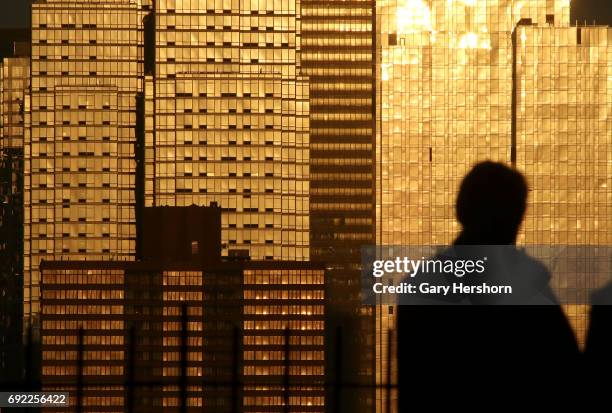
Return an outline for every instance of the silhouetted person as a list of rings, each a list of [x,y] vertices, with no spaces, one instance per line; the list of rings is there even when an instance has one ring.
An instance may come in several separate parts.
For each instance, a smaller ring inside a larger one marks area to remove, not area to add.
[[[520,173],[500,163],[484,162],[478,164],[466,175],[461,184],[456,203],[456,216],[462,227],[462,231],[454,244],[493,245],[506,245],[515,244],[517,235],[525,213],[527,203],[528,189],[526,181]]]
[[[519,292],[518,298],[461,294],[439,297],[439,305],[398,305],[398,368],[400,412],[404,412],[414,408],[413,397],[416,391],[432,393],[431,383],[440,380],[470,389],[467,377],[478,376],[478,386],[501,392],[510,390],[514,386],[540,380],[548,381],[556,378],[552,371],[563,371],[565,375],[574,368],[578,350],[574,334],[549,285],[550,275],[545,266],[514,246],[527,205],[528,189],[525,179],[520,173],[500,163],[484,162],[475,166],[464,179],[460,187],[456,207],[456,217],[463,227],[453,246],[438,257],[474,255],[485,253],[497,254],[495,264],[489,259],[486,280],[510,281]],[[443,404],[457,402],[440,397],[435,401]],[[520,302],[540,305],[497,305]],[[467,276],[459,280],[467,283],[471,282]],[[473,282],[482,281],[472,277]]]

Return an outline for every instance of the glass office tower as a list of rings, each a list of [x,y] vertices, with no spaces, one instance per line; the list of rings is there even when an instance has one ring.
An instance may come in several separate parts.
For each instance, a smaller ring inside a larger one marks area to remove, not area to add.
[[[135,252],[135,188],[136,96],[142,89],[143,55],[143,35],[139,2],[132,0],[69,1],[64,0],[38,1],[32,5],[32,48],[31,95],[26,100],[25,168],[24,309],[26,320],[39,314],[39,262],[44,259],[107,259],[132,260]]]
[[[182,0],[158,0],[155,6],[155,74],[147,79],[147,126],[145,148],[145,205],[150,206],[168,206],[206,205],[217,201],[224,211],[222,226],[223,255],[230,255],[232,250],[247,250],[254,259],[308,260],[309,256],[309,132],[308,80],[302,75],[300,60],[299,1]]]
[[[346,1],[342,0],[301,0],[301,44],[303,73],[310,78],[310,156],[311,160],[310,177],[311,256],[313,260],[326,263],[328,274],[326,278],[328,299],[330,304],[326,310],[326,343],[328,347],[327,370],[328,377],[340,377],[343,381],[372,385],[374,368],[372,307],[361,306],[360,293],[361,246],[374,243],[374,102],[375,98],[374,37],[375,0]],[[328,395],[328,408],[333,409],[338,402],[343,411],[370,411],[373,405],[373,388],[362,387]],[[338,357],[333,355],[340,348],[342,352],[342,372],[336,372]],[[338,339],[343,345],[337,347]]]
[[[385,245],[442,245],[451,243],[461,229],[454,216],[454,204],[461,179],[476,162],[488,159],[514,165],[526,174],[531,189],[527,214],[519,239],[522,245],[609,245],[611,206],[609,158],[612,141],[610,122],[610,30],[605,28],[569,28],[569,1],[388,0],[379,2],[377,10],[377,109],[377,243]],[[390,367],[393,379],[396,375],[394,357],[388,355],[388,332],[394,328],[393,308],[380,307],[377,316],[377,380],[384,382]],[[585,306],[568,306],[566,310],[581,341],[586,323]],[[376,407],[383,409],[388,394],[380,390]]]
[[[612,242],[612,27],[563,27],[526,25],[518,28],[516,35],[516,82],[515,86],[516,108],[516,166],[528,176],[531,191],[529,207],[519,240],[523,244],[547,245],[610,246]],[[567,305],[566,310],[580,342],[584,342],[588,325],[588,305]],[[575,285],[570,278],[558,284],[569,294],[576,294],[575,290],[589,286],[583,284],[594,281],[584,280]],[[568,259],[562,254],[557,260]],[[601,274],[604,279],[609,274]]]
[[[379,167],[377,202],[377,235],[381,244],[400,245],[441,245],[450,243],[460,228],[455,220],[453,207],[460,180],[475,162],[486,159],[511,163],[512,103],[512,32],[520,19],[531,19],[532,23],[569,26],[569,1],[443,1],[399,0],[379,2],[379,79],[380,91],[379,124],[380,128],[377,163]]]

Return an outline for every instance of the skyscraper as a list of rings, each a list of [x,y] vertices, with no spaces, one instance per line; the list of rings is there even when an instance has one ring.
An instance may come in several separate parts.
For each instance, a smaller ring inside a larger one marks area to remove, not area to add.
[[[612,132],[610,127],[609,30],[602,28],[569,28],[569,1],[388,0],[379,2],[377,17],[377,108],[377,245],[443,245],[451,243],[461,229],[454,216],[454,204],[460,181],[474,163],[489,159],[514,165],[526,174],[531,189],[527,214],[518,242],[524,245],[604,245],[610,242],[610,223],[609,156]],[[376,318],[377,338],[377,373],[383,382],[390,368],[392,378],[396,375],[394,357],[388,355],[388,331],[394,328],[393,308],[381,306]],[[580,335],[585,326],[584,307],[566,308]],[[388,395],[380,390],[376,404],[381,410]]]
[[[230,259],[221,262],[220,234],[221,212],[219,207],[207,208],[191,206],[180,208],[173,207],[145,208],[147,224],[163,220],[163,226],[146,225],[147,244],[140,262],[102,261],[47,261],[42,264],[42,379],[45,390],[75,390],[80,371],[81,403],[92,411],[126,411],[129,405],[141,412],[174,412],[184,402],[188,411],[234,412],[324,411],[324,268],[319,264],[273,260],[261,261]],[[84,363],[79,368],[79,339]],[[126,380],[137,382],[134,387],[126,386]],[[72,393],[73,408],[76,394]]]
[[[380,34],[378,47],[380,96],[379,101],[379,142],[377,146],[377,163],[379,167],[377,194],[377,243],[391,245],[442,245],[450,243],[459,230],[452,208],[460,180],[475,162],[486,159],[512,163],[512,32],[522,18],[541,25],[569,26],[569,1],[450,1],[394,0],[380,2],[378,17]]]
[[[517,29],[515,58],[516,68],[515,92],[516,102],[516,167],[528,176],[531,191],[529,209],[518,241],[523,244],[586,246],[610,246],[612,242],[612,28],[600,26],[576,27],[558,27],[551,25],[522,25]],[[588,305],[567,305],[566,310],[581,343],[585,340],[588,323]],[[577,296],[581,288],[602,286],[597,284],[610,275],[600,274],[601,280],[577,280],[578,284],[570,280],[558,280],[559,288],[564,288],[568,294]],[[588,255],[594,260],[597,256],[595,250]],[[562,255],[558,259],[572,261]]]
[[[0,338],[0,377],[7,381],[21,379],[23,307],[22,303],[23,291],[23,156],[24,107],[25,97],[29,90],[29,57],[17,53],[16,57],[5,58],[0,66],[0,245],[0,329],[4,332]]]
[[[301,0],[301,44],[303,73],[308,76],[310,83],[310,157],[311,161],[310,176],[311,256],[313,260],[326,263],[328,272],[326,288],[330,304],[327,310],[327,374],[331,377],[338,377],[347,382],[358,382],[364,385],[374,385],[373,328],[372,308],[363,306],[359,295],[360,285],[361,246],[374,244],[374,209],[375,77],[375,0],[346,1],[342,0]],[[328,396],[328,408],[333,409],[338,402],[343,411],[364,411],[372,408],[374,387],[361,387]],[[340,347],[343,360],[338,364],[336,352]],[[336,372],[337,366],[342,366],[343,372]],[[336,346],[339,339],[342,343],[341,347]]]
[[[246,2],[235,0],[221,2],[209,0],[188,1],[160,0],[155,4],[155,73],[147,81],[147,126],[145,148],[145,203],[149,206],[207,205],[217,201],[225,212],[222,225],[223,254],[228,255],[234,250],[248,250],[254,259],[308,260],[309,256],[309,180],[309,120],[308,83],[300,69],[299,2],[260,1]]]
[[[143,34],[138,2],[134,0],[108,0],[86,1],[47,0],[34,3],[32,7],[32,50],[31,95],[26,100],[25,166],[24,309],[26,321],[31,318],[35,327],[40,298],[38,265],[41,259],[105,259],[132,260],[135,252],[135,182],[136,162],[135,158],[137,94],[142,91],[143,55]]]

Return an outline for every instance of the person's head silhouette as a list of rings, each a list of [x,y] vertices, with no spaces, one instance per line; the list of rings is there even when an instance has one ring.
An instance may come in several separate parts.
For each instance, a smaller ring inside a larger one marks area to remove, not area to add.
[[[461,184],[456,204],[456,212],[458,221],[463,225],[463,231],[455,243],[462,244],[499,245],[514,244],[526,209],[528,190],[527,184],[523,175],[501,163],[487,161],[478,164],[466,175]]]

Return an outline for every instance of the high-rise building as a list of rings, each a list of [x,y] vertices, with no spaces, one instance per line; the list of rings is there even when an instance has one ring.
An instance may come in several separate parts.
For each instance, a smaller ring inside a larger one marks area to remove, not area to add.
[[[377,15],[377,210],[376,232],[378,245],[449,245],[461,230],[454,217],[454,204],[461,179],[476,162],[486,160],[500,161],[515,166],[526,174],[530,187],[528,212],[518,242],[524,245],[605,245],[610,243],[610,209],[609,156],[612,132],[610,125],[610,29],[569,27],[569,0],[528,1],[494,0],[483,1],[453,0],[386,0],[378,2]],[[394,328],[393,307],[379,306],[376,318],[377,380],[385,382],[390,368],[392,380],[396,377],[394,357],[389,355],[388,332]],[[584,307],[571,306],[566,309],[580,340],[585,324]],[[377,408],[383,410],[388,396],[384,389],[377,394]]]
[[[518,242],[522,244],[583,246],[608,246],[612,244],[612,28],[595,26],[581,27],[561,27],[531,24],[519,26],[515,36],[515,54],[516,76],[515,80],[516,122],[515,126],[516,166],[528,176],[530,188],[529,207]],[[581,343],[585,340],[588,323],[588,305],[567,305],[566,310]],[[602,286],[597,283],[608,278],[609,274],[601,274],[601,280],[581,280],[578,285],[569,278],[558,282],[558,287],[565,289],[565,293],[577,295],[581,288]],[[573,258],[562,255],[556,259],[571,262]],[[597,255],[594,249],[590,254],[594,262]],[[552,274],[561,277],[567,274]]]
[[[372,308],[363,306],[359,295],[360,285],[361,246],[374,244],[374,207],[375,81],[375,0],[346,1],[342,0],[301,0],[301,52],[303,73],[308,76],[310,83],[310,190],[311,258],[327,264],[326,289],[330,305],[326,311],[327,323],[326,342],[328,346],[327,373],[329,377],[364,385],[339,393],[331,391],[327,401],[330,411],[340,406],[342,411],[370,411],[373,405],[373,381],[374,365]],[[339,365],[343,372],[336,372]],[[336,357],[343,358],[339,364]],[[335,354],[339,349],[343,355]]]
[[[214,200],[224,211],[222,227],[223,255],[229,255],[231,250],[248,250],[254,259],[308,260],[309,256],[309,185],[308,82],[300,70],[299,1],[270,1],[158,0],[155,5],[155,71],[146,84],[147,122],[145,145],[145,205],[150,206],[207,205]]]
[[[42,263],[42,381],[45,390],[71,390],[71,408],[76,409],[76,384],[81,382],[80,402],[90,411],[125,411],[130,404],[136,412],[174,412],[185,402],[188,411],[232,412],[291,411],[323,412],[325,408],[324,375],[324,268],[319,264],[291,261],[255,261],[233,258],[221,262],[220,234],[221,208],[190,207],[145,208],[144,214],[149,224],[163,219],[168,221],[158,227],[147,226],[148,245],[143,250],[143,260],[139,262],[113,261],[46,261]],[[168,234],[174,242],[167,242]]]
[[[22,365],[23,285],[23,159],[24,109],[25,97],[29,89],[29,73],[30,63],[28,57],[15,48],[15,56],[4,59],[0,66],[0,278],[0,328],[3,332],[0,339],[0,381],[16,381],[22,379]]]
[[[85,260],[96,259],[134,260],[136,237],[136,206],[135,191],[136,167],[137,95],[142,92],[143,51],[142,3],[135,0],[102,0],[90,1],[44,0],[32,4],[32,47],[31,94],[26,99],[25,169],[24,298],[24,312],[27,323],[31,316],[34,327],[39,310],[40,290],[39,262],[43,259]]]
[[[76,411],[76,383],[81,383],[81,403],[91,412],[125,411],[127,403],[133,403],[136,412],[178,412],[184,393],[188,411],[232,412],[293,411],[325,412],[324,359],[323,268],[308,263],[268,261],[258,262],[222,263],[203,270],[196,265],[179,265],[155,266],[145,262],[95,261],[59,261],[42,263],[42,383],[45,391],[70,391],[72,411]],[[181,387],[182,373],[181,354],[189,354],[185,366],[185,393]],[[79,328],[83,330],[81,342],[83,364],[79,374]],[[186,310],[188,330],[185,335],[181,323],[184,306]],[[128,397],[127,379],[134,380],[133,395]],[[129,338],[132,325],[137,341],[132,345]],[[184,352],[182,339],[187,336]],[[131,354],[136,355],[131,365]]]
[[[378,56],[379,62],[379,143],[377,147],[377,164],[381,170],[377,177],[377,235],[379,244],[394,245],[443,245],[451,242],[461,228],[455,220],[453,207],[460,180],[477,161],[488,159],[512,163],[512,33],[520,19],[530,19],[533,23],[569,26],[569,1],[462,1],[389,0],[380,2],[378,15],[379,21]]]
[[[612,202],[611,179],[612,155],[610,146],[612,142],[612,59],[612,29],[608,27],[563,27],[524,25],[517,30],[516,71],[516,85],[517,111],[516,134],[517,167],[529,177],[531,190],[534,194],[519,241],[538,244],[587,245],[612,245]]]

